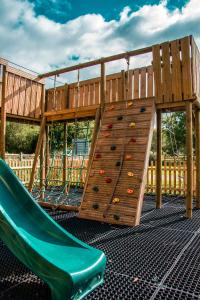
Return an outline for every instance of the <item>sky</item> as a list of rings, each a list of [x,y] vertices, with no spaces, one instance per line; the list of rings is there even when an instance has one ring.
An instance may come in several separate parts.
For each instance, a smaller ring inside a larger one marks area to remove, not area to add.
[[[34,70],[40,73],[86,61],[139,48],[192,34],[200,48],[200,0],[164,0],[160,1],[150,0],[69,0],[0,0],[0,57],[3,57]],[[132,60],[133,66],[145,64],[150,61],[150,57],[141,57],[140,61]],[[109,67],[111,71],[117,68],[116,63]],[[121,69],[123,62],[117,66]],[[92,71],[87,70],[87,75]],[[93,73],[98,72],[95,69]]]

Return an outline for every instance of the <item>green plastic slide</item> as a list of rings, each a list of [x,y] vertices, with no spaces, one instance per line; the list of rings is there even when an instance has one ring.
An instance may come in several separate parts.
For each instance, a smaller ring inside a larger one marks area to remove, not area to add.
[[[82,299],[95,288],[103,282],[103,276],[106,264],[106,258],[103,252],[93,248],[77,239],[57,224],[34,200],[17,177],[4,161],[0,159],[0,237],[18,259],[34,272],[38,276],[48,284],[51,290],[53,300],[78,299]]]

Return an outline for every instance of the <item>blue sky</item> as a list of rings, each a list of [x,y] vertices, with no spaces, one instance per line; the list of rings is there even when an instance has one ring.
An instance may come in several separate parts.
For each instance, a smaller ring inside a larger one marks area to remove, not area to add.
[[[193,34],[200,48],[200,0],[162,0],[158,1],[148,0],[106,0],[24,0],[0,0],[0,56],[8,59],[37,71],[42,72],[114,54],[154,44],[188,35]],[[151,57],[145,56],[132,61],[132,67],[151,63]],[[124,62],[122,62],[117,65],[109,65],[109,72],[122,69]],[[93,76],[97,75],[97,70],[87,70],[87,76]]]
[[[30,2],[34,4],[34,8],[37,15],[44,15],[50,19],[60,23],[64,23],[81,15],[88,14],[100,14],[108,21],[114,19],[118,19],[120,13],[124,7],[129,6],[133,11],[137,11],[140,6],[157,4],[161,1],[149,0],[103,0],[50,0],[30,0]],[[180,8],[189,0],[170,0],[167,4],[168,9],[173,9],[177,7]]]

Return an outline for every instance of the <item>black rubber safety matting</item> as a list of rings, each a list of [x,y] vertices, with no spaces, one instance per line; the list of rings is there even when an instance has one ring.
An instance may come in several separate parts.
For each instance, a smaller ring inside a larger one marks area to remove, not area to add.
[[[92,221],[78,219],[75,213],[71,213],[47,210],[48,213],[62,226],[77,237],[93,246],[105,251],[107,258],[107,266],[105,276],[105,283],[90,294],[86,299],[111,300],[122,299],[170,299],[200,299],[200,210],[194,210],[193,219],[189,220],[185,219],[184,214],[184,199],[175,197],[164,197],[164,205],[162,209],[158,210],[155,209],[155,196],[146,196],[143,208],[143,214],[140,226],[133,228],[123,226],[119,227]],[[0,300],[51,300],[49,287],[17,260],[4,244],[0,240]]]

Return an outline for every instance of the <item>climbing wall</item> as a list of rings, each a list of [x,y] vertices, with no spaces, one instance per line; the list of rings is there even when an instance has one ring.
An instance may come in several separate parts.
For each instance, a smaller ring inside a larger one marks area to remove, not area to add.
[[[79,217],[89,219],[101,221],[113,224],[122,224],[132,226],[139,224],[144,193],[153,128],[154,114],[154,103],[152,98],[145,100],[126,101],[106,104],[97,138],[88,178],[79,212]]]

